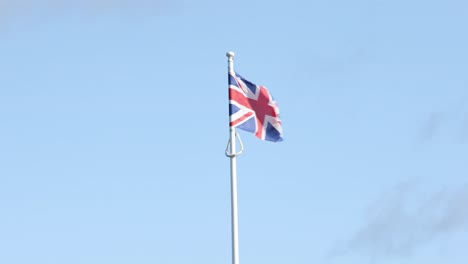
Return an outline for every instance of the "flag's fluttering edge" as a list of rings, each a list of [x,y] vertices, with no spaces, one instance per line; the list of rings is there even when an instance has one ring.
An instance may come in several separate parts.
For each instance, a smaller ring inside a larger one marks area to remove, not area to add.
[[[264,86],[256,85],[246,80],[237,73],[233,72],[229,74],[229,100],[230,106],[229,110],[230,114],[230,126],[238,128],[255,134],[255,136],[261,139],[275,142],[282,141],[282,131],[281,121],[279,117],[279,108],[269,92]]]

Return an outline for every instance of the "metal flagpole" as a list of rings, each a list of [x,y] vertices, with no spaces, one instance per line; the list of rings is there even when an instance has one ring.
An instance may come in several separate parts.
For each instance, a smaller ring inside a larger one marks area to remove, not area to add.
[[[241,154],[243,150],[243,145],[238,134],[236,132],[235,127],[230,127],[230,138],[227,146],[225,152],[226,156],[230,158],[231,182],[231,210],[232,238],[232,264],[239,264],[239,258],[238,235],[238,221],[237,198],[237,184],[236,161],[236,156]],[[234,73],[233,60],[234,56],[234,52],[227,52],[226,55],[228,58],[228,69],[229,73]],[[241,150],[236,153],[236,138],[238,139],[240,144]]]

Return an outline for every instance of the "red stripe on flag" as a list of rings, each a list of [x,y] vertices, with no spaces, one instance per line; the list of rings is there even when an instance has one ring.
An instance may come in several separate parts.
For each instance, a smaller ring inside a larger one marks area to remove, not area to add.
[[[230,123],[230,125],[231,127],[235,126],[249,118],[253,116],[253,113],[251,112],[249,112],[245,114],[238,118],[234,121]]]

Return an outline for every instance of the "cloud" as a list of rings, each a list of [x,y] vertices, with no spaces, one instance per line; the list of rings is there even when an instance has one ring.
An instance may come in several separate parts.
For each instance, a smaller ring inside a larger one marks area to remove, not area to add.
[[[453,191],[445,189],[437,190],[428,195],[418,191],[417,184],[411,183],[405,183],[399,185],[383,196],[369,208],[366,224],[359,228],[343,245],[333,248],[329,255],[338,256],[353,253],[366,255],[375,260],[384,257],[399,257],[411,255],[417,250],[437,238],[443,238],[454,234],[459,231],[468,227],[468,184]]]
[[[428,140],[433,139],[434,137],[439,131],[442,126],[447,120],[447,119],[446,115],[442,112],[435,112],[431,113],[426,121],[423,125],[421,129],[421,136],[423,139]]]
[[[426,120],[422,123],[419,136],[422,140],[429,141],[434,139],[438,136],[443,135],[447,132],[447,130],[453,129],[455,131],[455,137],[464,140],[468,139],[468,97],[461,97],[460,102],[451,105],[445,110],[434,111],[427,116]]]

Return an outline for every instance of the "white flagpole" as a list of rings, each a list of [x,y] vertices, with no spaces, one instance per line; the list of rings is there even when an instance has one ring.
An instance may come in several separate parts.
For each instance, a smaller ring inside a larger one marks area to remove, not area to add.
[[[230,158],[231,180],[231,210],[232,238],[232,264],[239,264],[239,258],[238,235],[238,221],[237,198],[237,184],[236,161],[236,156],[241,153],[236,153],[236,133],[235,128],[230,126],[230,140],[228,146],[230,145],[230,153],[228,154],[226,149],[226,155]],[[226,55],[228,58],[228,69],[229,73],[234,73],[234,68],[233,64],[234,52],[227,52]]]

